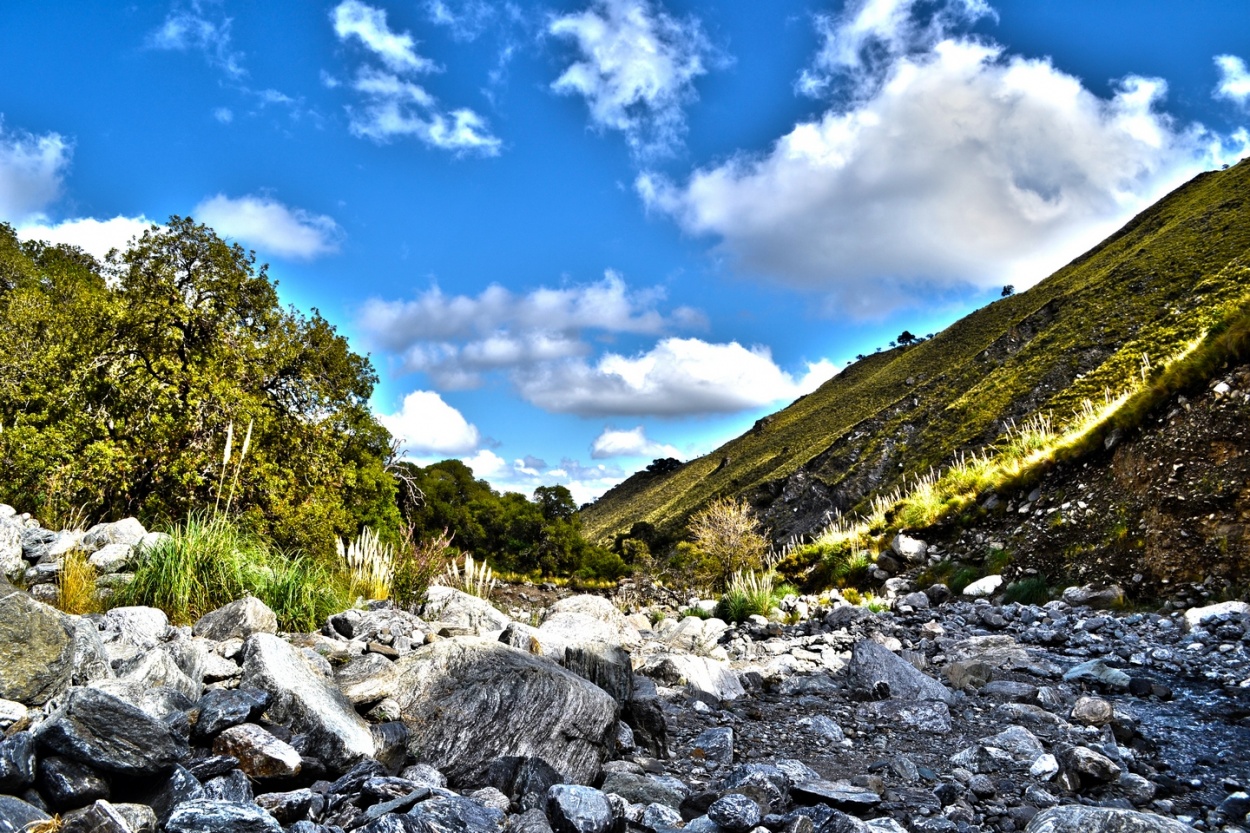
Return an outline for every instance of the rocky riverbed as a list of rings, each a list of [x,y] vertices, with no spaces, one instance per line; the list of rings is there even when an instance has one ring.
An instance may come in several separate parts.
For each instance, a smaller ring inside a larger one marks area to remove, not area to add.
[[[896,595],[889,611],[875,613],[834,599],[791,599],[791,626],[761,619],[732,627],[715,619],[622,613],[603,597],[572,596],[512,618],[477,598],[441,586],[412,614],[378,604],[337,614],[316,634],[277,634],[273,614],[255,599],[242,599],[188,627],[172,627],[160,611],[136,607],[71,618],[4,583],[0,601],[0,831],[337,831],[451,833],[624,833],[683,829],[697,833],[841,833],[845,831],[1105,831],[1242,830],[1250,807],[1250,606],[1237,602],[1160,614],[1100,611],[1116,594],[1078,588],[1041,608],[950,596],[942,587]]]

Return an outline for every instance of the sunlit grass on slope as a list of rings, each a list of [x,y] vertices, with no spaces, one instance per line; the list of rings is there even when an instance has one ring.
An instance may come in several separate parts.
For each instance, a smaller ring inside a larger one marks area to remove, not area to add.
[[[1161,364],[1143,360],[1137,375],[1117,397],[1105,392],[1101,406],[1087,399],[1062,427],[1057,427],[1051,415],[1037,415],[1011,431],[995,451],[963,458],[942,473],[932,470],[916,479],[908,490],[900,489],[874,499],[869,516],[853,519],[839,516],[809,543],[794,546],[778,569],[791,577],[822,566],[828,582],[830,568],[870,548],[881,548],[897,531],[927,528],[963,511],[988,491],[1004,491],[1028,481],[1060,460],[1076,458],[1094,449],[1111,430],[1137,428],[1148,413],[1169,397],[1209,378],[1222,364],[1250,356],[1250,293],[1234,305],[1229,305],[1214,326]],[[1250,268],[1244,275],[1250,281]]]

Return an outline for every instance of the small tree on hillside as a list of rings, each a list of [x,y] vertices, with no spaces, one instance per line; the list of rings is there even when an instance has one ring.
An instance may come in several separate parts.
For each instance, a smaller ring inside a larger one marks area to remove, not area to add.
[[[906,346],[917,341],[917,337],[908,330],[904,330],[896,339],[899,345]]]
[[[702,578],[723,587],[737,571],[758,569],[762,564],[768,546],[759,523],[752,515],[746,502],[729,498],[718,498],[691,518],[687,527],[700,556],[696,569]]]
[[[1001,297],[1008,297],[1015,294],[1015,290],[1014,286],[1009,284],[1010,285],[1004,285],[1001,292]]]

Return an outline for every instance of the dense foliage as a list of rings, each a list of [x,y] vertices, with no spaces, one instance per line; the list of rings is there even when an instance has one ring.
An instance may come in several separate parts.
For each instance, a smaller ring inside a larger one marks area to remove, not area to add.
[[[354,535],[366,524],[395,536],[400,522],[393,479],[386,470],[390,438],[366,405],[376,379],[374,371],[315,310],[309,318],[280,305],[274,284],[250,254],[189,219],[173,217],[166,227],[154,227],[102,264],[77,249],[18,241],[12,227],[0,224],[0,467],[0,499],[55,524],[74,518],[105,519],[135,515],[149,523],[175,523],[217,499],[227,427],[253,426],[248,454],[240,468],[235,503],[253,529],[287,548],[317,554],[332,552],[335,536]]]
[[[587,577],[618,578],[630,568],[616,553],[588,543],[583,537],[577,507],[569,490],[561,485],[538,487],[532,501],[520,493],[496,493],[485,480],[474,479],[472,470],[459,460],[447,460],[423,467],[401,462],[398,468],[403,481],[417,492],[400,493],[405,514],[417,535],[434,536],[446,530],[458,548],[487,558],[496,569],[523,574],[566,575],[579,574]]]

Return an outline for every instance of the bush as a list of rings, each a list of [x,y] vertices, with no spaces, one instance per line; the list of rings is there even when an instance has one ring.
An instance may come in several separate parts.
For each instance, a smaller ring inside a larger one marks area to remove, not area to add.
[[[1004,604],[1015,602],[1026,605],[1041,605],[1050,600],[1050,591],[1045,579],[1039,576],[1021,580],[1008,584],[1004,590],[1003,595]]]
[[[391,588],[391,598],[396,607],[411,611],[422,602],[431,582],[442,573],[448,563],[452,537],[445,528],[440,535],[418,540],[413,529],[410,525],[403,530],[403,541],[396,553],[393,568]]]
[[[742,622],[754,615],[767,616],[782,596],[781,589],[790,590],[787,586],[780,588],[774,586],[774,578],[771,572],[760,573],[740,571],[734,574],[716,607],[716,616],[728,622]]]
[[[288,630],[314,630],[326,616],[348,606],[347,587],[343,575],[307,557],[288,558],[259,537],[225,516],[196,513],[170,532],[170,538],[142,553],[133,581],[116,592],[110,601],[113,605],[146,605],[162,609],[175,624],[191,624],[210,611],[250,594],[273,608],[281,628]]]
[[[698,553],[702,556],[697,563],[697,570],[701,577],[724,587],[743,571],[755,571],[762,565],[768,544],[761,532],[759,522],[752,516],[747,502],[720,497],[691,517],[688,528]]]

